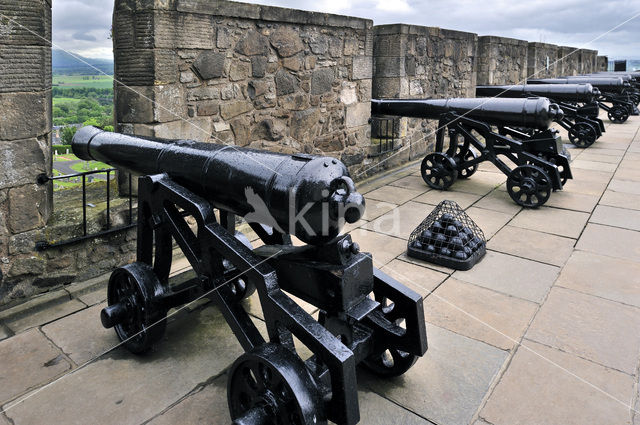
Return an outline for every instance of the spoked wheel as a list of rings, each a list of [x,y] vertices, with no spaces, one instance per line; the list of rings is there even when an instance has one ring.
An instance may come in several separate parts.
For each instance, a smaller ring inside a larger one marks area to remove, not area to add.
[[[381,353],[373,355],[363,361],[361,364],[377,376],[388,378],[400,376],[406,372],[414,365],[418,358],[418,356],[405,352],[396,348],[388,347]],[[376,301],[380,302],[382,306],[382,312],[386,319],[399,326],[404,322],[404,318],[399,317],[399,313],[395,308],[395,304],[385,297],[381,298],[376,297]]]
[[[558,164],[556,158],[550,158],[543,155],[539,155],[540,158],[556,166],[561,179],[561,183],[564,187],[565,184],[568,180],[566,176],[565,174],[564,176],[564,166]],[[532,165],[537,167],[540,168],[540,167],[536,165],[532,162],[530,161],[525,162],[529,165]],[[567,153],[569,157],[570,158],[570,154]]]
[[[460,153],[461,147],[459,146],[456,152],[454,159],[457,164],[463,164],[476,159],[479,156],[472,149],[468,148],[463,157]],[[474,164],[462,168],[458,167],[458,178],[466,179],[472,176],[476,172],[478,168],[478,164]]]
[[[242,275],[229,282],[230,291],[233,296],[232,302],[238,302],[249,297],[254,293],[256,289],[255,285],[246,278],[246,276]],[[230,272],[233,276],[237,276],[238,272],[230,261],[223,259],[222,262],[225,272]],[[236,231],[235,236],[238,240],[251,249],[253,248],[248,238],[243,233]]]
[[[114,327],[117,335],[128,350],[135,354],[142,354],[146,352],[163,337],[166,329],[166,310],[156,305],[156,299],[164,290],[151,267],[144,263],[136,262],[117,269],[111,275],[108,286],[108,307],[102,310],[101,315],[102,324],[107,328]]]
[[[445,190],[451,186],[456,180],[458,173],[456,163],[452,158],[445,154],[440,152],[435,152],[427,155],[423,160],[421,166],[421,172],[423,180],[432,188],[441,190]]]
[[[267,343],[239,357],[230,370],[228,384],[228,402],[233,425],[297,425],[326,424],[322,400],[316,384],[304,363],[288,349],[274,343]]]
[[[587,123],[581,122],[571,127],[569,131],[569,138],[572,144],[580,148],[586,148],[592,145],[596,141],[598,136],[595,128],[591,125]]]
[[[525,207],[535,208],[545,203],[550,196],[552,189],[550,178],[544,170],[534,165],[526,164],[517,167],[510,173],[507,179],[507,187],[509,194],[514,201],[518,204]]]
[[[607,112],[608,118],[614,123],[620,124],[626,122],[629,116],[629,113],[626,107],[618,105],[615,105]]]

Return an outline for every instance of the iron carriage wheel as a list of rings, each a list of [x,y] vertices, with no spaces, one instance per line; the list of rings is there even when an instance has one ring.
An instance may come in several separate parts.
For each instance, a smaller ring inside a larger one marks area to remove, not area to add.
[[[609,119],[614,123],[620,124],[626,122],[629,116],[629,112],[628,112],[627,108],[621,105],[614,105],[607,113]]]
[[[529,164],[525,164],[517,167],[508,175],[507,182],[507,190],[512,199],[518,204],[525,207],[534,208],[544,204],[548,199],[552,191],[551,181],[549,175],[541,168],[537,166]]]
[[[164,291],[152,268],[144,263],[136,262],[116,269],[112,274],[108,283],[107,300],[109,306],[119,305],[124,309],[119,321],[114,326],[117,335],[129,351],[135,354],[142,354],[150,350],[164,335],[166,328],[166,310],[156,304],[156,296]]]
[[[230,414],[234,425],[318,425],[327,424],[324,412],[322,399],[316,383],[302,360],[283,346],[272,343],[266,343],[242,355],[236,360],[230,370],[227,391]]]
[[[478,158],[478,156],[475,151],[468,147],[462,155],[463,146],[458,145],[454,159],[457,165],[458,171],[458,178],[466,179],[470,177],[477,171],[478,167],[478,163],[471,165],[467,165],[465,164]]]
[[[372,355],[362,361],[362,365],[371,372],[376,375],[385,378],[390,378],[399,376],[405,373],[417,362],[418,356],[411,354],[390,346],[383,346],[383,351]],[[386,297],[376,296],[376,300],[382,305],[381,311],[385,318],[400,327],[405,318],[400,317],[394,303]]]
[[[435,189],[444,190],[448,189],[455,181],[458,175],[457,165],[454,159],[443,153],[439,152],[435,152],[427,155],[423,160],[421,164],[421,174],[424,181],[431,187]]]
[[[580,148],[586,148],[592,145],[597,139],[597,133],[595,128],[591,124],[584,122],[580,122],[573,125],[570,129],[568,133],[570,142],[576,146]]]

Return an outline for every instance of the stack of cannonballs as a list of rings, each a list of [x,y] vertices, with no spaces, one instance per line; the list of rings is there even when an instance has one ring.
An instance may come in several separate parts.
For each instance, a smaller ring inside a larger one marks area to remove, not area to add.
[[[429,215],[412,233],[408,242],[408,255],[412,257],[417,258],[448,267],[460,270],[468,270],[480,260],[486,252],[486,242],[482,231],[455,202],[445,200],[440,203]]]

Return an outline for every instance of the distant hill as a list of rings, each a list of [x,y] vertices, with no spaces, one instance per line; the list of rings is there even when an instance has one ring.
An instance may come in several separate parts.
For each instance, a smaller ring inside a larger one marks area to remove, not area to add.
[[[54,49],[52,52],[52,66],[53,74],[78,75],[97,75],[101,73],[92,67],[94,67],[109,75],[113,75],[114,68],[114,64],[113,60],[103,59],[86,58],[74,53],[77,58],[62,50]],[[88,62],[91,66],[87,65]]]

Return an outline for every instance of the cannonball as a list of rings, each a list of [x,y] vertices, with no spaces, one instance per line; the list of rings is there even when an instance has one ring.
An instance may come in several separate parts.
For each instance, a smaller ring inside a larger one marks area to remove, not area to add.
[[[469,256],[467,255],[465,251],[461,250],[459,250],[455,252],[454,257],[455,259],[460,260],[467,260]]]
[[[456,236],[451,238],[450,237],[449,244],[453,250],[459,251],[462,250],[464,245],[462,240],[460,236]]]
[[[430,230],[434,233],[444,233],[445,228],[444,227],[441,222],[436,220],[430,227]]]
[[[423,249],[423,245],[421,241],[417,239],[413,242],[413,247],[416,249],[422,250]]]
[[[430,244],[429,244],[427,245],[426,245],[425,249],[427,252],[434,253],[436,252],[436,247],[434,245]]]
[[[451,224],[455,226],[460,232],[464,227],[463,223],[459,220],[455,219],[456,220],[453,220]]]
[[[452,252],[451,250],[445,247],[441,247],[439,253],[444,256],[448,256],[447,257],[451,256]]]
[[[447,237],[443,234],[436,234],[433,240],[435,244],[441,246],[447,243]]]
[[[470,236],[466,233],[462,231],[458,233],[458,235],[462,241],[463,246],[465,246],[469,243],[470,239]]]
[[[421,234],[421,238],[426,241],[430,240],[433,236],[433,232],[431,230],[427,229],[424,229]]]
[[[448,213],[444,213],[440,218],[440,220],[445,227],[453,223],[453,221],[455,218],[452,214]]]
[[[468,258],[469,257],[473,254],[473,250],[468,246],[466,246],[463,248],[463,252],[467,254]]]
[[[458,229],[453,225],[448,225],[445,229],[444,233],[448,236],[458,236]]]

